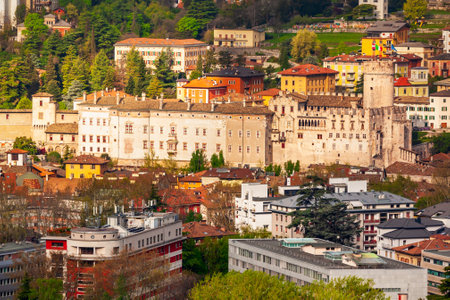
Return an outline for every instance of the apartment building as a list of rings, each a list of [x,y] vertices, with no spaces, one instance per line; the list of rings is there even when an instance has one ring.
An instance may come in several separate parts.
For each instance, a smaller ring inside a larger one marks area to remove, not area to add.
[[[394,252],[394,256],[396,260],[400,261],[414,265],[421,266],[422,258],[422,252],[425,250],[450,250],[450,236],[436,234],[425,240],[404,245],[392,248]]]
[[[65,161],[64,162],[66,169],[66,177],[71,179],[76,178],[94,178],[103,174],[106,169],[108,161],[102,158],[97,157],[90,155],[82,155],[71,158]]]
[[[419,42],[408,42],[404,43],[398,44],[395,47],[397,53],[401,55],[404,54],[413,54],[418,56],[422,58],[422,66],[427,68],[428,64],[428,59],[433,56],[434,56],[435,50],[433,46],[425,43]]]
[[[450,26],[448,26],[444,28],[443,27],[442,32],[443,48],[443,52],[446,53],[450,53]]]
[[[319,93],[319,92],[326,93],[330,93],[335,91],[335,83],[336,75],[338,72],[330,69],[317,66],[310,64],[302,64],[277,73],[281,76],[281,90],[286,91],[304,94]]]
[[[20,262],[21,256],[30,256],[38,253],[44,251],[44,246],[41,244],[26,242],[16,242],[4,243],[0,245],[0,299],[11,300],[17,298],[17,293],[20,287],[21,279],[19,272],[17,263]]]
[[[261,44],[265,39],[265,34],[264,29],[239,29],[241,28],[233,29],[222,29],[214,28],[214,46],[222,47],[241,48],[256,48],[261,46]]]
[[[437,92],[430,95],[430,106],[431,110],[429,115],[430,125],[431,128],[437,129],[441,128],[441,129],[449,127],[450,116],[450,112],[448,109],[450,106],[449,104],[450,100],[450,90],[442,90],[444,91]]]
[[[187,82],[183,85],[177,86],[177,99],[185,101],[189,100],[193,103],[208,103],[212,102],[214,98],[223,96],[227,94],[227,85],[223,83],[221,84],[214,80],[210,80],[205,78],[199,78]]]
[[[375,6],[374,13],[375,18],[378,19],[387,19],[388,15],[388,0],[359,0],[359,5],[371,5]]]
[[[406,118],[412,122],[412,127],[430,127],[430,120],[433,120],[430,116],[432,109],[430,105],[430,99],[427,97],[402,96],[401,96],[394,97],[394,105],[400,107],[404,107],[406,111]]]
[[[181,272],[182,264],[182,223],[174,213],[149,213],[145,214],[131,213],[126,213],[108,217],[107,225],[100,228],[73,228],[68,237],[54,236],[43,237],[46,242],[46,254],[51,259],[52,267],[64,276],[64,284],[71,286],[67,298],[82,298],[94,280],[94,268],[98,263],[115,258],[124,253],[130,256],[151,252],[157,253],[164,256],[169,264],[167,272],[172,275]],[[150,295],[132,295],[138,297],[147,297]],[[67,257],[61,260],[61,255]]]
[[[216,70],[210,73],[204,75],[206,79],[216,81],[219,85],[226,84],[228,93],[248,94],[252,94],[260,92],[264,89],[264,74],[263,72],[243,67],[233,67],[229,68],[220,70]]]
[[[421,268],[386,258],[382,258],[373,253],[369,253],[349,247],[316,238],[277,239],[251,239],[229,240],[229,271],[243,272],[247,270],[261,271],[273,276],[283,277],[287,280],[295,283],[300,286],[309,284],[316,280],[327,282],[333,279],[348,276],[355,276],[365,279],[371,279],[374,283],[374,288],[381,289],[390,299],[416,299],[425,298],[427,294],[426,290],[427,278],[426,270]]]
[[[429,97],[428,90],[428,69],[423,67],[415,68],[411,68],[411,77],[407,78],[408,77],[400,77],[395,79],[394,84],[394,95],[397,96],[425,97]]]
[[[436,76],[440,76],[444,78],[445,78],[449,77],[450,57],[450,53],[443,53],[429,58],[428,61],[429,74],[433,77]]]
[[[192,39],[163,39],[141,38],[130,38],[117,42],[114,46],[114,60],[117,66],[123,66],[127,55],[133,47],[140,54],[148,68],[154,68],[157,59],[162,51],[170,51],[174,61],[172,68],[173,72],[186,72],[187,68],[191,66],[195,66],[199,55],[204,56],[208,49],[208,45],[198,40]]]
[[[362,54],[372,56],[372,55],[379,56],[385,56],[394,52],[391,46],[395,46],[398,44],[406,43],[409,38],[409,28],[408,24],[402,21],[396,20],[398,21],[378,21],[373,24],[367,29],[366,33],[366,37],[363,37],[361,41],[362,47]]]
[[[446,267],[450,266],[450,250],[442,250],[428,249],[422,251],[422,255],[421,266],[427,270],[428,276],[427,287],[428,285],[428,294],[433,295],[442,295],[439,286],[441,284],[442,280],[446,279],[445,270]]]

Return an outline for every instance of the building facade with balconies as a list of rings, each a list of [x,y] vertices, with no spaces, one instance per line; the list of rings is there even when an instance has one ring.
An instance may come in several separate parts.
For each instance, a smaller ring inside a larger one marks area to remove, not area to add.
[[[214,28],[214,46],[222,47],[241,48],[253,48],[260,47],[262,42],[265,40],[265,34],[264,30],[254,29],[220,29]]]
[[[169,263],[167,272],[174,274],[180,273],[182,266],[182,243],[183,239],[181,222],[175,213],[150,213],[144,214],[126,213],[108,217],[108,224],[100,228],[73,228],[68,237],[46,237],[46,252],[52,263],[52,267],[59,271],[63,276],[65,284],[70,287],[66,297],[82,298],[93,282],[94,278],[94,266],[106,260],[110,260],[124,253],[130,256],[151,252],[164,256]],[[66,257],[60,260],[61,255]]]

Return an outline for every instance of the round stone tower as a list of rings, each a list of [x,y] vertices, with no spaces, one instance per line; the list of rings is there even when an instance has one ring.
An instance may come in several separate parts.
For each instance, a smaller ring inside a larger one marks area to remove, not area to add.
[[[380,61],[377,60],[373,61],[368,61],[363,64],[364,79],[363,98],[363,106],[367,109],[393,106],[394,94],[394,66],[392,61]]]

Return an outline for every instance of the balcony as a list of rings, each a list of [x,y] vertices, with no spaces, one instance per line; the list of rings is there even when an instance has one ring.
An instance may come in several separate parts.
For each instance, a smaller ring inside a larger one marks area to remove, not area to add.
[[[377,243],[377,241],[375,240],[371,240],[367,241],[364,241],[363,244],[366,245],[376,245]]]
[[[365,219],[363,220],[364,224],[379,224],[380,222],[380,220],[378,219]]]
[[[215,37],[214,40],[217,41],[236,41],[236,39],[235,38],[227,37]]]
[[[175,138],[176,140],[177,136],[177,133],[175,132],[171,132],[167,135],[171,138]]]
[[[367,235],[376,235],[377,233],[377,231],[375,230],[364,230],[364,234]]]

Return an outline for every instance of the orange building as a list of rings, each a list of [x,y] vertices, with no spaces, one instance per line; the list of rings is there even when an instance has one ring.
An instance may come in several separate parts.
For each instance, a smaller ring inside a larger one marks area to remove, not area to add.
[[[182,95],[179,99],[190,99],[192,103],[210,103],[211,100],[217,97],[225,95],[227,92],[227,84],[220,84],[214,80],[202,78],[192,80],[180,87],[177,87],[182,91],[180,92],[177,91],[177,95]]]
[[[247,68],[241,67],[235,67],[231,68],[214,71],[205,75],[207,79],[214,80],[219,84],[226,84],[228,88],[229,93],[253,94],[262,91],[264,87],[264,73],[259,71]]]

